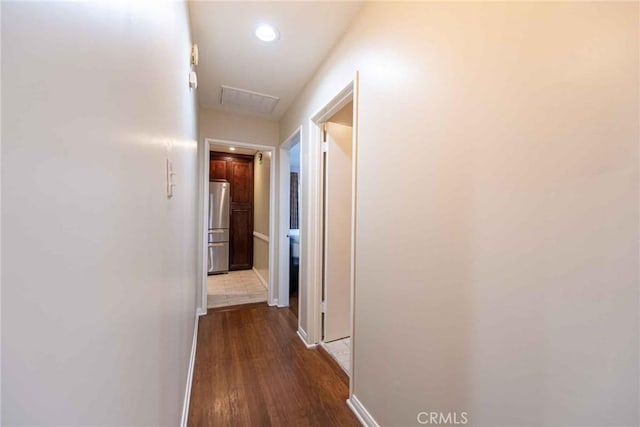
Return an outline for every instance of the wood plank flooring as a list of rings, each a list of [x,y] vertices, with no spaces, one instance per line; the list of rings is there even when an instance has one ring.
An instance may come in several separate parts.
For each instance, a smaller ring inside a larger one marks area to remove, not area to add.
[[[357,426],[361,425],[345,403],[348,396],[348,378],[330,356],[320,349],[307,349],[296,334],[297,322],[294,312],[285,308],[280,309],[261,304],[254,304],[249,306],[210,310],[207,315],[200,318],[197,348],[188,424],[190,426]]]

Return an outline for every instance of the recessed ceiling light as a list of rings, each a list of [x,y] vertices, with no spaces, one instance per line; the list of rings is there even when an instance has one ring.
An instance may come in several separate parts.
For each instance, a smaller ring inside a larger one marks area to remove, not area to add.
[[[279,34],[277,29],[271,25],[267,24],[261,24],[256,27],[255,32],[256,37],[260,40],[264,42],[274,42],[279,38]]]
[[[237,149],[234,147],[230,147],[229,149],[230,151],[234,151]]]

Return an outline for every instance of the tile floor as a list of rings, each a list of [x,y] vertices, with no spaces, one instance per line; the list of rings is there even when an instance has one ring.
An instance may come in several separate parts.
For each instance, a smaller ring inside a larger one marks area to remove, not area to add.
[[[207,299],[207,308],[213,308],[267,301],[267,290],[253,270],[242,270],[238,271],[232,271],[226,274],[209,275],[207,285],[208,292]]]
[[[343,370],[348,374],[350,374],[350,337],[326,343],[324,343],[324,347],[329,353],[338,363]]]

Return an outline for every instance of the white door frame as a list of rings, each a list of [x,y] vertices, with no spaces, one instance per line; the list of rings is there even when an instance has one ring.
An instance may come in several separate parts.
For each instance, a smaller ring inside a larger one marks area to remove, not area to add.
[[[309,205],[305,211],[309,221],[308,240],[308,259],[307,280],[309,291],[307,308],[308,312],[307,317],[308,321],[307,344],[317,344],[321,342],[322,320],[322,283],[323,245],[322,241],[323,233],[322,221],[323,209],[322,129],[321,124],[326,121],[352,100],[354,104],[352,180],[351,247],[351,270],[350,277],[351,299],[351,356],[350,377],[353,378],[353,351],[355,316],[355,250],[357,194],[356,189],[357,165],[358,72],[351,81],[309,119],[309,166],[308,195]],[[354,382],[350,381],[350,391]]]
[[[289,307],[290,278],[289,276],[290,248],[289,237],[288,237],[290,226],[290,199],[284,196],[290,193],[290,164],[289,151],[293,146],[296,139],[300,145],[300,149],[302,149],[301,142],[302,126],[300,126],[287,138],[280,144],[279,151],[279,178],[280,189],[279,206],[280,218],[278,239],[279,243],[279,268],[278,307]],[[302,233],[302,224],[300,224],[300,240]],[[304,170],[300,161],[301,168],[300,173]],[[298,210],[302,212],[301,205]],[[300,262],[302,265],[302,257],[300,257]],[[299,287],[302,286],[299,279]]]
[[[270,178],[269,187],[270,191],[269,208],[269,276],[267,285],[268,291],[268,305],[276,305],[274,293],[276,286],[276,249],[277,239],[273,238],[276,234],[277,215],[275,210],[276,206],[276,191],[277,147],[243,142],[218,139],[205,137],[200,159],[201,165],[200,172],[201,192],[199,196],[199,233],[201,240],[200,246],[199,269],[201,273],[201,305],[197,312],[205,315],[207,311],[207,236],[207,216],[206,212],[208,193],[210,148],[211,144],[253,149],[263,152],[271,153]]]

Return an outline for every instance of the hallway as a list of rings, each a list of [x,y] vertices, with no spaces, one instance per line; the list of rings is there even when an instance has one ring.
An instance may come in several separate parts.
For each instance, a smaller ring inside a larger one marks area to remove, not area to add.
[[[348,394],[348,378],[330,356],[320,349],[306,349],[296,334],[297,320],[291,309],[279,309],[257,304],[238,308],[211,310],[200,319],[188,426],[224,425],[289,426],[311,425],[316,426],[356,426],[361,425],[346,405]]]
[[[290,1],[0,0],[0,313],[0,426],[172,426],[360,426],[369,427],[441,426],[640,427],[640,1]]]

